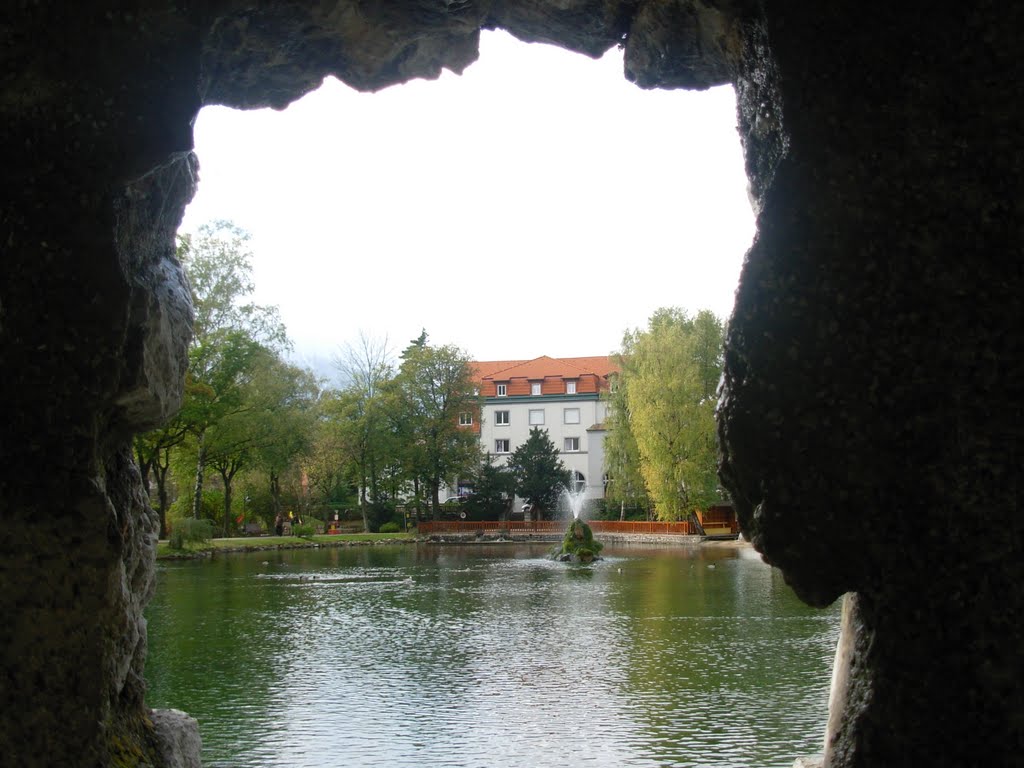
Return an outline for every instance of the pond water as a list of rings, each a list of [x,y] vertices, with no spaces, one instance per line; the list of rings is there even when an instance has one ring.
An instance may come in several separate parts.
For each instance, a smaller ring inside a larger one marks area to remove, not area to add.
[[[826,717],[829,677],[839,623],[839,607],[815,611],[796,600],[778,571],[765,565],[752,550],[708,547],[606,548],[604,560],[585,567],[546,561],[549,545],[424,545],[420,544],[263,552],[159,565],[157,593],[149,609],[148,704],[185,710],[199,719],[205,766],[316,768],[322,766],[497,767],[582,765],[599,767],[790,768],[796,757],[820,752]]]

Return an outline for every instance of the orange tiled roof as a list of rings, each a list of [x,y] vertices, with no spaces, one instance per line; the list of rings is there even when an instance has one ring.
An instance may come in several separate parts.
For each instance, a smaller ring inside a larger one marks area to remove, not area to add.
[[[548,356],[543,356],[530,360],[508,361],[473,362],[474,370],[479,381],[494,380],[506,380],[514,378],[522,378],[536,380],[548,377],[575,378],[585,374],[594,374],[603,378],[609,373],[619,371],[610,356],[562,358],[552,358]]]
[[[524,361],[512,360],[506,361],[473,361],[471,365],[474,371],[474,377],[478,380],[483,380],[489,378],[491,374],[496,372],[519,364]]]

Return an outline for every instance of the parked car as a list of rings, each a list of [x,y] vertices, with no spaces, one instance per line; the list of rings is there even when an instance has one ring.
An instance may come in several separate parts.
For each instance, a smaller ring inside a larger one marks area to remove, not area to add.
[[[466,519],[466,513],[463,507],[463,500],[459,497],[450,497],[442,502],[440,506],[442,518],[455,519]]]

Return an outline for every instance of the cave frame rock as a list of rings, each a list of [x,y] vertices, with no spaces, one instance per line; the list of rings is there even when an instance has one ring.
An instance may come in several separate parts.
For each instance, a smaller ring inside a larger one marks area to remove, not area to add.
[[[1021,515],[1018,511],[1022,388],[1022,50],[1023,6],[984,1],[947,8],[910,2],[874,13],[862,3],[840,1],[819,6],[769,0],[351,0],[183,3],[171,1],[129,7],[25,3],[0,12],[5,67],[0,102],[7,194],[0,204],[0,337],[2,428],[0,435],[0,604],[5,681],[0,697],[0,754],[18,766],[190,764],[191,756],[161,754],[161,744],[193,744],[186,719],[159,715],[160,734],[144,701],[145,605],[153,587],[155,522],[131,456],[130,436],[167,418],[180,404],[192,310],[172,239],[197,181],[190,126],[203,104],[282,108],[332,75],[363,91],[467,67],[476,58],[480,29],[505,29],[525,41],[554,43],[592,57],[624,44],[627,77],[643,88],[702,88],[731,81],[738,94],[738,123],[758,224],[730,322],[719,416],[723,475],[748,536],[806,601],[823,606],[847,592],[839,673],[824,755],[829,767],[997,765],[1024,747]]]

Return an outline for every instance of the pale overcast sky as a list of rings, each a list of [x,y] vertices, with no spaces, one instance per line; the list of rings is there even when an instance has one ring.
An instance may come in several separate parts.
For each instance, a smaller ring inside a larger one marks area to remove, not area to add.
[[[279,306],[300,362],[322,364],[362,333],[400,350],[425,327],[433,344],[455,344],[478,360],[603,355],[617,350],[624,331],[643,326],[657,307],[709,308],[724,319],[730,314],[740,267],[754,232],[736,126],[735,97],[729,86],[704,92],[643,91],[622,78],[622,53],[615,48],[598,61],[551,46],[522,43],[504,33],[482,33],[480,59],[460,77],[446,72],[438,81],[418,81],[363,95],[332,79],[282,112],[205,108],[196,120],[195,139],[201,182],[181,228],[188,232],[215,218],[229,219],[251,233],[258,301]]]

